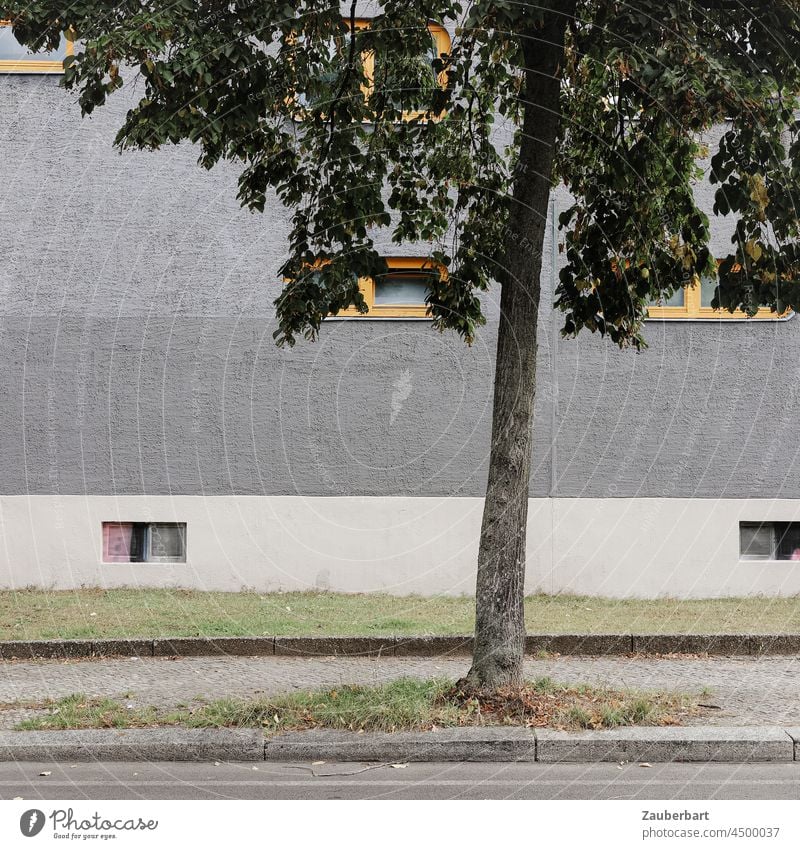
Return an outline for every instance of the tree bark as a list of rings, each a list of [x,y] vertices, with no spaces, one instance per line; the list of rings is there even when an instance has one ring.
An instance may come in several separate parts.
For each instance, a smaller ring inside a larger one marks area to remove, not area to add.
[[[473,662],[465,683],[473,689],[489,690],[522,684],[525,634],[524,609],[524,587],[531,445],[536,383],[537,329],[540,295],[540,278],[555,146],[560,120],[560,88],[566,26],[576,7],[575,0],[557,0],[546,14],[543,25],[525,34],[523,45],[526,66],[523,99],[524,114],[517,170],[515,174],[509,226],[499,263],[498,277],[501,283],[501,309],[495,371],[494,402],[489,471],[479,549],[476,594],[476,623]]]

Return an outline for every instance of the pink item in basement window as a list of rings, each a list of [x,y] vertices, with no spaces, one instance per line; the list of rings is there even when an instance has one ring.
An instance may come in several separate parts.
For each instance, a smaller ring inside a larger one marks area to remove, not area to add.
[[[103,562],[126,563],[131,562],[131,546],[133,534],[133,523],[103,523]]]

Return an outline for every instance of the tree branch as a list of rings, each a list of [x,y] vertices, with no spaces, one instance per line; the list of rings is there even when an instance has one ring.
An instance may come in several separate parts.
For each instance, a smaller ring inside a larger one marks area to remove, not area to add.
[[[330,131],[328,139],[322,147],[321,154],[322,160],[326,157],[335,133],[336,108],[340,101],[349,83],[355,61],[356,33],[355,21],[356,21],[357,0],[352,0],[349,16],[350,30],[350,42],[348,58],[344,76],[341,82],[338,90],[331,104],[329,120]]]

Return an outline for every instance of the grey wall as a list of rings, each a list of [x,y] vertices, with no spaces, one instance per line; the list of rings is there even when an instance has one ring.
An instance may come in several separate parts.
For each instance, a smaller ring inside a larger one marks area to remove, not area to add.
[[[113,153],[110,143],[125,107],[122,99],[86,121],[53,77],[0,76],[0,494],[115,494],[482,495],[486,472],[497,305],[487,298],[490,322],[471,349],[453,335],[439,335],[424,321],[326,321],[320,341],[281,352],[271,341],[287,215],[276,205],[260,217],[241,211],[235,202],[235,168],[202,171],[190,146],[150,153]],[[532,495],[792,497],[800,496],[797,382],[800,323],[648,323],[649,351],[626,354],[593,337],[556,341],[547,309],[543,317]]]

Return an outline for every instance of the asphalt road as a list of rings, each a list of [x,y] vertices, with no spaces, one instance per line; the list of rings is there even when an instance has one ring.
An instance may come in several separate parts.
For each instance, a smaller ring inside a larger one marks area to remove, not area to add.
[[[461,763],[411,763],[402,768],[350,763],[310,764],[268,763],[257,764],[129,763],[62,764],[0,763],[0,799],[199,799],[686,799],[796,799],[800,798],[800,764],[655,764],[648,768],[639,765],[595,764],[576,765]]]

